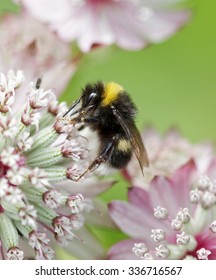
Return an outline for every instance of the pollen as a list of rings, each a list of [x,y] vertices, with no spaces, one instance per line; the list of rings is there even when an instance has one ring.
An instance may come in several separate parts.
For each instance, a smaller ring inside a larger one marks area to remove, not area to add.
[[[111,104],[112,102],[116,100],[119,94],[119,93],[123,91],[123,87],[120,85],[114,82],[110,82],[105,85],[104,95],[103,93],[103,95],[102,106],[106,106]]]

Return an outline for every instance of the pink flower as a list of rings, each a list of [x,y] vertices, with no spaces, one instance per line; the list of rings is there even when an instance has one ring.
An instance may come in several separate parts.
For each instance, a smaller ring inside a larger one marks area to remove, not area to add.
[[[7,15],[0,20],[0,35],[1,39],[0,56],[0,71],[5,72],[11,69],[17,70],[21,69],[25,71],[27,82],[36,82],[36,78],[42,78],[42,86],[52,88],[58,96],[65,87],[76,69],[76,65],[72,62],[70,46],[61,40],[44,24],[30,17],[27,14],[23,13],[19,15]],[[24,103],[25,96],[23,94],[18,96],[20,97],[19,103],[16,99],[17,108]],[[27,88],[22,87],[20,91],[27,92]]]
[[[157,43],[162,41],[169,37],[179,29],[189,18],[190,13],[186,10],[177,10],[169,9],[173,4],[177,4],[183,2],[180,0],[165,0],[161,1],[153,0],[100,0],[74,0],[70,1],[64,0],[59,0],[54,2],[51,0],[20,0],[15,2],[21,3],[23,7],[37,18],[47,23],[66,41],[72,41],[76,40],[81,50],[87,53],[94,44],[106,45],[115,44],[124,49],[135,50],[145,47],[150,43]]]
[[[144,188],[148,188],[150,182],[154,177],[156,175],[170,176],[181,166],[187,162],[191,159],[195,161],[197,168],[198,174],[203,174],[206,170],[210,163],[215,160],[215,154],[213,145],[209,142],[206,141],[201,143],[192,144],[185,138],[181,136],[177,129],[171,129],[162,135],[158,132],[152,127],[147,127],[142,134],[142,138],[146,148],[148,154],[149,162],[149,167],[144,169],[144,178],[139,166],[135,157],[133,158],[127,167],[123,172],[124,176],[130,181],[133,186]]]
[[[216,197],[216,183],[212,177],[212,164],[206,171],[209,177],[203,176],[195,179],[197,168],[194,161],[190,160],[189,162],[179,168],[171,177],[157,176],[152,180],[149,186],[149,191],[136,187],[130,188],[128,195],[129,202],[115,201],[109,205],[110,216],[122,231],[129,235],[131,239],[120,242],[114,245],[109,251],[109,259],[116,259],[187,259],[191,258],[200,259],[216,259],[216,215],[215,211]],[[216,166],[214,162],[214,171]]]

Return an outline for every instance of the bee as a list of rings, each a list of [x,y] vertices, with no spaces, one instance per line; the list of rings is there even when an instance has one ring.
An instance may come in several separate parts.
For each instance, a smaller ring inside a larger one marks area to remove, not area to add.
[[[121,169],[126,167],[132,157],[133,151],[137,159],[142,172],[144,167],[148,165],[148,160],[147,153],[138,130],[135,124],[135,117],[137,113],[137,110],[129,95],[122,86],[114,82],[105,83],[100,82],[92,84],[87,84],[85,88],[82,91],[81,97],[74,103],[64,115],[63,118],[69,118],[69,122],[74,125],[81,124],[81,127],[88,127],[93,132],[97,133],[99,140],[99,147],[97,156],[88,167],[83,174],[78,177],[76,181],[83,177],[86,173],[95,171],[100,165],[104,164],[115,169]]]

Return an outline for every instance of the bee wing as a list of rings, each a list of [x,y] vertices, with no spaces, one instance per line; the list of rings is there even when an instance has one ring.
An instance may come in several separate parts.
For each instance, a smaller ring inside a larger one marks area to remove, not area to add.
[[[123,129],[131,143],[133,150],[139,163],[140,167],[143,173],[143,167],[147,166],[149,165],[147,153],[142,140],[141,137],[141,136],[137,128],[133,122],[129,122],[125,120],[117,109],[113,106],[112,105],[113,112]]]

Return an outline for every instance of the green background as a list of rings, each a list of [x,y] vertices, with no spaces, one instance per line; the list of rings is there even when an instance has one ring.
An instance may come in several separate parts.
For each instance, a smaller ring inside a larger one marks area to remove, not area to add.
[[[138,125],[140,128],[145,124],[153,124],[159,131],[163,132],[171,126],[176,125],[185,137],[192,141],[211,140],[215,142],[216,96],[216,0],[193,0],[191,5],[193,14],[190,22],[173,37],[162,43],[137,52],[124,51],[114,47],[98,50],[85,57],[80,66],[63,95],[61,98],[70,102],[78,97],[81,89],[87,82],[91,82],[99,80],[108,81],[115,81],[123,85],[132,96],[139,110]],[[126,183],[121,180],[113,189],[102,195],[102,198],[108,201],[115,199],[126,199]],[[104,231],[96,231],[105,246],[107,247],[122,236],[117,233],[112,233],[112,238],[110,238],[110,232]],[[1,0],[0,5],[0,11],[14,11],[18,9],[7,0]],[[119,174],[116,178],[120,179]]]

